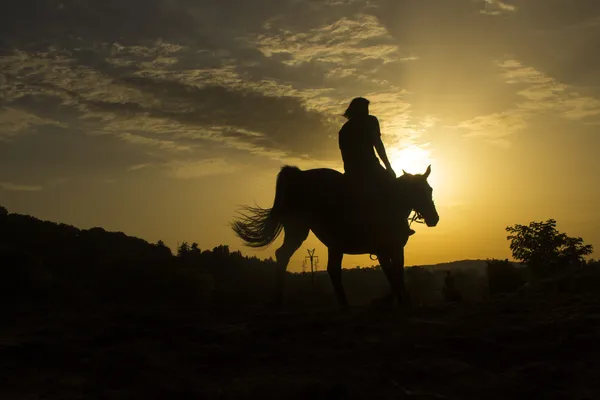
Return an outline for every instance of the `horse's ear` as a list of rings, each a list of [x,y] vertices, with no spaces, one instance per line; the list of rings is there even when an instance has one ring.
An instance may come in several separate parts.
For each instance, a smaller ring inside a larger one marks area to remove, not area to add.
[[[407,173],[403,168],[402,171],[405,176]]]
[[[430,164],[427,168],[427,169],[424,175],[424,178],[427,179],[431,172],[431,166]]]

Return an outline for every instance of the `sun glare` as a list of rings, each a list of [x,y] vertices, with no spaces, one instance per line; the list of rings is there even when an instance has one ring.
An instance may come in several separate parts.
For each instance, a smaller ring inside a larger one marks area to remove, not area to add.
[[[430,152],[416,145],[409,145],[411,146],[401,149],[393,149],[389,157],[393,168],[397,175],[401,175],[403,170],[408,173],[419,174],[424,173],[429,165],[432,164],[432,160],[430,156]]]

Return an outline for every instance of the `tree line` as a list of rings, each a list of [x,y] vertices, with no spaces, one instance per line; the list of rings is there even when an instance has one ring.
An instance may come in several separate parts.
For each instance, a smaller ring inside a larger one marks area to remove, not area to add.
[[[203,250],[198,243],[180,243],[174,253],[161,241],[153,243],[118,232],[109,232],[101,228],[81,229],[64,224],[40,220],[30,216],[10,213],[0,206],[0,295],[23,302],[57,302],[79,304],[173,304],[188,306],[258,304],[269,300],[275,280],[275,260],[245,256],[239,251],[232,251],[226,244]],[[507,227],[509,245],[516,263],[505,260],[488,259],[486,268],[450,270],[416,267],[405,268],[406,280],[413,300],[426,303],[442,301],[480,300],[494,294],[515,292],[532,282],[591,269],[598,270],[598,262],[584,259],[594,251],[592,246],[557,230],[555,219]],[[286,292],[289,302],[299,304],[334,303],[329,276],[323,271],[318,273],[314,285],[308,274],[290,273],[286,282]],[[365,268],[348,269],[344,276],[344,283],[352,297],[359,302],[367,301],[389,290],[384,276],[378,265]],[[587,278],[588,284],[597,281]]]

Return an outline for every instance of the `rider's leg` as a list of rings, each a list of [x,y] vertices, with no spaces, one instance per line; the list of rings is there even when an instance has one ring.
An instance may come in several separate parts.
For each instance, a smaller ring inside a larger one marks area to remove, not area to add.
[[[393,184],[394,180],[383,167],[379,165],[379,169],[378,167],[375,174],[376,178],[379,182],[381,196],[385,204],[384,205],[389,211],[390,213],[394,213],[395,206],[393,198]],[[409,224],[408,227],[408,235],[410,236],[416,233],[415,230],[411,229]],[[409,223],[406,221],[398,221],[401,223]]]

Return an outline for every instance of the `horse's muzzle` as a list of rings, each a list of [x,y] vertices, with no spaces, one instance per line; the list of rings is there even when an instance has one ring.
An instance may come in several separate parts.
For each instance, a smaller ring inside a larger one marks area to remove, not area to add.
[[[437,215],[433,216],[435,217],[425,219],[425,222],[428,227],[435,227],[439,221],[439,216]]]

